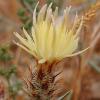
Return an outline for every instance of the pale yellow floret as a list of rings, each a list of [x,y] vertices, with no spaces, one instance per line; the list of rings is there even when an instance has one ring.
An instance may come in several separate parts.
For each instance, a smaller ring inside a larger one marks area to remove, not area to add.
[[[78,48],[79,36],[80,31],[83,23],[83,18],[77,30],[75,30],[78,19],[77,13],[74,20],[73,25],[71,29],[68,28],[68,20],[70,9],[71,7],[65,9],[63,14],[64,15],[59,17],[58,14],[58,6],[53,13],[51,8],[52,4],[48,5],[50,6],[48,8],[47,5],[44,5],[41,9],[39,13],[37,14],[36,15],[36,11],[38,4],[37,4],[33,13],[33,24],[31,32],[31,37],[23,27],[23,31],[25,38],[24,38],[20,35],[17,33],[15,33],[15,35],[20,41],[20,43],[15,43],[19,46],[31,54],[37,59],[39,63],[45,63],[47,61],[51,63],[56,60],[60,60],[66,57],[69,57],[77,55],[83,52],[89,48],[87,48],[84,50],[74,53],[77,49]],[[37,17],[35,16],[37,15]]]

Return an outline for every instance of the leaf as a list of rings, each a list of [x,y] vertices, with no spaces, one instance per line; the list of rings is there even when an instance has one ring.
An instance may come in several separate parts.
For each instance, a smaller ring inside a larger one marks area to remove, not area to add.
[[[93,56],[88,62],[88,63],[90,66],[91,67],[97,72],[100,73],[100,64],[99,66],[100,60],[100,56],[96,54],[94,55]]]
[[[72,90],[68,91],[62,96],[57,99],[60,100],[64,100],[64,98],[67,98],[65,100],[71,100],[72,94]]]
[[[12,56],[9,52],[9,47],[7,46],[0,46],[0,61],[4,61],[4,62],[12,60],[13,57]]]
[[[17,14],[20,16],[24,16],[25,14],[25,10],[22,8],[19,9]]]
[[[89,60],[88,64],[99,73],[100,73],[100,66],[99,66],[96,64],[94,63],[96,62],[90,61]]]
[[[66,100],[71,100],[72,98],[73,91],[70,91],[70,93],[67,97]]]
[[[8,79],[10,78],[12,74],[16,74],[16,66],[14,65],[9,66],[6,70],[5,68],[0,68],[0,75],[4,76],[7,80]]]

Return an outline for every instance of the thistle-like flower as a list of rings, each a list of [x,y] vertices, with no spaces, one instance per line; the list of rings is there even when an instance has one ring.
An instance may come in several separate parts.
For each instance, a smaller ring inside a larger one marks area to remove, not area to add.
[[[37,5],[33,13],[33,24],[30,36],[27,32],[23,27],[23,33],[24,31],[25,38],[24,38],[17,33],[15,33],[15,36],[19,39],[21,43],[15,43],[19,46],[34,56],[38,61],[40,63],[48,62],[51,63],[56,60],[60,60],[66,57],[74,56],[77,55],[86,50],[86,49],[75,53],[78,47],[79,38],[79,34],[82,26],[83,20],[81,20],[79,26],[76,31],[76,27],[78,20],[78,16],[76,15],[72,26],[69,30],[68,26],[69,22],[68,16],[69,18],[70,7],[66,8],[64,11],[62,16],[58,16],[58,6],[53,13],[51,6],[53,4],[50,4],[48,8],[47,5],[44,5],[41,9],[39,13],[37,15],[36,13]]]

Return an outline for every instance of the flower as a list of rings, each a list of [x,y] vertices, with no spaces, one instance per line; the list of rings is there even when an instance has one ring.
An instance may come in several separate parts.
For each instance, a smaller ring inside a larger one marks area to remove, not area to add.
[[[45,63],[46,61],[51,63],[56,60],[60,60],[66,57],[69,57],[77,55],[85,51],[87,49],[74,53],[78,47],[79,38],[79,34],[82,26],[83,21],[82,19],[76,31],[76,25],[78,21],[78,17],[76,13],[76,15],[73,23],[72,28],[69,29],[68,26],[69,23],[68,22],[69,19],[68,18],[70,10],[70,7],[66,8],[64,11],[62,16],[58,16],[58,6],[53,13],[51,6],[53,5],[51,3],[48,8],[46,3],[41,9],[37,15],[36,17],[36,13],[37,5],[33,13],[33,24],[31,32],[31,34],[30,36],[24,28],[23,29],[23,33],[24,31],[25,38],[24,38],[16,32],[15,31],[15,35],[20,41],[20,43],[15,42],[17,43],[16,44],[31,54],[37,59],[39,63]]]

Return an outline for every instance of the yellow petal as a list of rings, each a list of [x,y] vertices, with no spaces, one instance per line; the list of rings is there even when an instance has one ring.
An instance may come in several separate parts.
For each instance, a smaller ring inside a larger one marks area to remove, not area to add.
[[[47,7],[47,4],[45,4],[41,9],[38,15],[38,17],[37,21],[39,22],[44,20],[45,15]]]
[[[53,55],[53,49],[54,37],[54,33],[53,24],[51,24],[47,37],[46,44],[46,48],[47,46],[46,51],[46,55],[47,59],[52,57]]]
[[[35,7],[33,14],[33,25],[36,25],[36,10],[39,3],[39,1]]]
[[[40,59],[38,62],[41,64],[46,62],[46,60],[44,59]]]
[[[71,57],[76,56],[83,53],[84,52],[90,48],[90,46],[85,49],[72,54],[65,56],[67,57]]]
[[[31,54],[35,57],[37,58],[36,54],[32,51],[31,51],[24,46],[20,44],[15,42],[16,46],[17,45],[26,51]]]
[[[56,7],[54,13],[54,19],[55,21],[58,16],[58,7]]]

